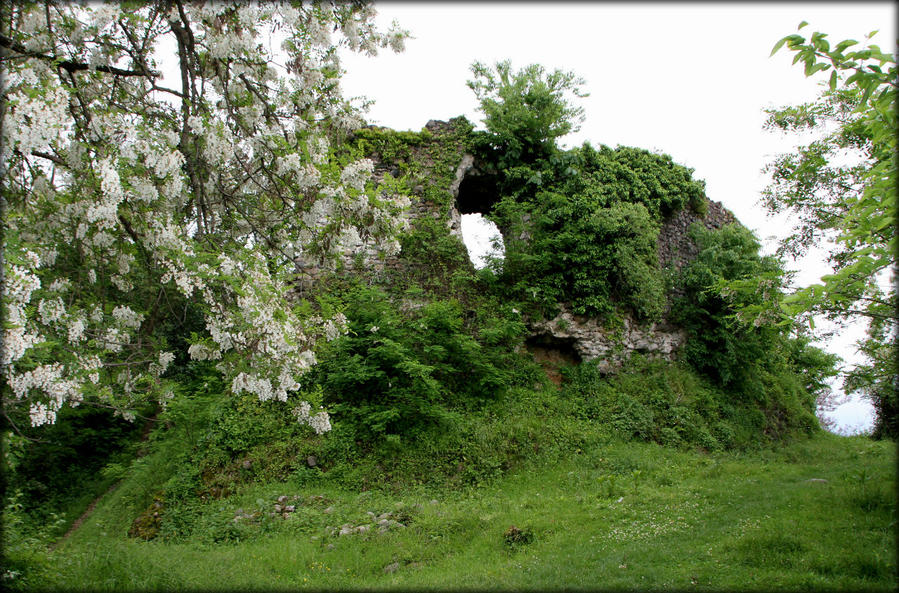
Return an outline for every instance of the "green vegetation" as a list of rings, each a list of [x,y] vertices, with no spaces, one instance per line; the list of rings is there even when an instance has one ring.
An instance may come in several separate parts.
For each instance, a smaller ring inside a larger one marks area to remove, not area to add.
[[[785,314],[791,317],[820,315],[839,320],[853,319],[868,322],[868,336],[857,345],[867,360],[845,375],[844,389],[862,394],[873,403],[877,413],[875,435],[896,438],[899,434],[899,402],[895,381],[899,368],[896,343],[899,305],[895,288],[881,288],[899,256],[897,236],[897,83],[896,57],[872,43],[873,31],[866,36],[863,46],[851,38],[831,45],[825,33],[815,32],[808,39],[798,34],[788,35],[776,43],[772,55],[785,46],[795,54],[793,63],[802,63],[806,77],[830,72],[824,91],[815,102],[769,110],[767,128],[786,133],[812,135],[813,141],[801,144],[794,152],[779,155],[767,166],[773,181],[763,194],[765,206],[773,213],[790,212],[797,222],[794,232],[781,243],[781,252],[799,256],[812,246],[830,239],[828,261],[834,270],[814,284],[796,291],[789,299]]]
[[[401,235],[399,258],[375,277],[343,269],[324,275],[294,304],[300,318],[345,319],[345,330],[326,331],[314,349],[317,361],[288,400],[260,401],[255,392],[230,393],[216,362],[176,358],[166,376],[177,396],[147,411],[149,431],[142,435],[105,413],[69,411],[71,421],[44,431],[45,444],[6,433],[7,459],[14,461],[4,516],[4,586],[34,589],[436,588],[783,589],[883,589],[895,583],[895,452],[891,443],[839,438],[820,432],[813,410],[837,364],[781,316],[787,279],[778,258],[760,256],[758,241],[738,223],[713,231],[697,223],[690,232],[697,256],[679,268],[660,269],[656,243],[664,221],[687,208],[700,219],[708,208],[702,182],[668,156],[628,147],[559,149],[554,141],[575,126],[580,112],[565,95],[581,93],[574,75],[532,66],[515,73],[503,62],[495,74],[476,64],[473,87],[482,103],[488,131],[476,133],[463,117],[417,134],[365,127],[332,149],[337,164],[374,156],[380,165],[378,186],[364,191],[404,194],[436,209],[437,216],[420,217]],[[557,386],[528,351],[528,323],[554,315],[563,304],[615,332],[627,317],[639,323],[672,321],[688,338],[677,362],[631,355],[613,375],[600,368],[601,359],[560,366]],[[477,153],[482,177],[497,190],[489,214],[507,234],[506,259],[491,269],[476,271],[441,215],[452,206],[451,182],[463,151]],[[114,484],[82,527],[60,541],[59,536],[93,497]],[[317,431],[297,420],[323,405],[329,413],[333,430]],[[185,306],[182,328],[200,327],[195,310]]]
[[[168,590],[433,588],[559,589],[564,588],[602,589],[886,590],[895,584],[894,497],[895,450],[890,443],[822,435],[771,451],[699,454],[654,444],[610,442],[565,451],[564,459],[532,453],[520,468],[482,486],[454,487],[409,486],[398,489],[346,487],[322,474],[316,481],[247,484],[230,498],[206,503],[208,516],[187,538],[146,541],[126,537],[129,494],[124,485],[103,501],[91,519],[55,552],[34,552],[48,570],[28,578],[33,589]],[[155,481],[147,466],[135,466],[127,483],[151,488]],[[279,496],[287,496],[296,509],[285,518],[269,516]],[[338,535],[341,525],[353,528],[351,534]],[[393,526],[380,531],[379,520]]]
[[[584,118],[583,109],[571,103],[568,95],[579,98],[589,96],[579,88],[586,82],[573,73],[556,70],[548,74],[540,64],[532,64],[514,73],[509,60],[497,64],[492,69],[477,61],[471,68],[474,78],[467,83],[478,99],[485,117],[484,121],[502,169],[509,168],[547,158],[556,151],[555,140],[577,129]]]
[[[589,144],[564,152],[555,145],[557,138],[576,128],[582,111],[571,103],[567,94],[580,98],[579,81],[573,74],[556,71],[549,74],[535,64],[513,73],[508,62],[497,64],[495,73],[476,63],[472,68],[477,80],[468,82],[480,101],[487,132],[474,135],[471,144],[488,170],[495,171],[497,202],[487,214],[502,229],[507,229],[501,279],[507,298],[518,300],[531,314],[553,316],[561,302],[570,304],[574,312],[611,321],[622,314],[631,314],[641,320],[658,320],[666,306],[664,277],[656,259],[656,240],[660,226],[667,217],[687,206],[702,214],[706,207],[703,182],[692,179],[692,171],[674,163],[669,156],[629,147],[595,149]]]

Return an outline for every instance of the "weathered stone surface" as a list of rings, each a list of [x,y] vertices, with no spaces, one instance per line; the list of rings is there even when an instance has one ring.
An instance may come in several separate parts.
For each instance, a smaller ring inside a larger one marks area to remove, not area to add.
[[[624,317],[621,327],[613,329],[605,328],[595,319],[573,314],[564,304],[560,313],[552,319],[530,323],[531,334],[536,336],[545,335],[557,340],[570,340],[581,359],[587,361],[600,358],[599,369],[605,371],[611,371],[621,364],[628,354],[634,351],[667,359],[673,359],[677,351],[685,342],[686,336],[683,330],[664,323],[639,324],[628,317]]]
[[[736,220],[733,214],[729,211],[719,202],[708,201],[708,213],[704,217],[689,208],[684,209],[675,213],[664,221],[659,233],[657,244],[657,251],[660,268],[669,267],[679,269],[686,263],[695,258],[698,253],[698,247],[689,237],[689,227],[695,222],[699,222],[708,229],[718,229]]]

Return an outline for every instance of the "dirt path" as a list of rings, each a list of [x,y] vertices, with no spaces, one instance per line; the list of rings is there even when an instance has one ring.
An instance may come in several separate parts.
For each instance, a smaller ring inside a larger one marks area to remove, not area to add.
[[[50,547],[50,551],[53,551],[73,534],[93,512],[96,506],[102,498],[109,494],[118,487],[121,481],[117,481],[103,493],[93,500],[81,515],[73,523],[64,535],[54,542]]]
[[[50,547],[50,551],[54,551],[74,533],[90,516],[99,502],[106,496],[115,490],[121,483],[121,479],[111,485],[105,492],[101,494],[92,501],[81,515],[74,521],[65,534],[55,541]],[[139,442],[145,442],[148,438],[156,419],[156,415],[148,419],[143,429]]]

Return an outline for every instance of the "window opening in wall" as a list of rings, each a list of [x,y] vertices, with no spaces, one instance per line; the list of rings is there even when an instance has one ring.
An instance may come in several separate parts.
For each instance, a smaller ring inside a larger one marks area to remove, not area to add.
[[[461,228],[463,239],[472,262],[477,269],[485,268],[491,258],[504,259],[504,248],[501,234],[495,223],[485,218],[479,212],[470,214],[461,214]]]

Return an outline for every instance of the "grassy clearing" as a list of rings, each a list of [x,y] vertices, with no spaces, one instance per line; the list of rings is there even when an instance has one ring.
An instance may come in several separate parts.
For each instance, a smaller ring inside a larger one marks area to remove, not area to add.
[[[431,588],[436,589],[596,589],[893,590],[896,580],[896,453],[894,443],[822,435],[777,449],[748,453],[696,453],[640,443],[611,443],[572,454],[561,464],[536,459],[486,485],[465,488],[411,487],[398,494],[383,489],[358,492],[323,482],[312,486],[289,482],[247,485],[231,497],[207,503],[196,536],[176,542],[134,540],[126,536],[131,519],[145,500],[138,495],[159,471],[152,456],[100,504],[85,525],[46,559],[53,569],[31,584],[41,589],[142,590]],[[279,495],[297,496],[296,510],[285,519],[266,516]],[[532,537],[530,543],[508,543],[511,526]],[[232,520],[238,510],[263,514],[257,522]],[[341,526],[355,527],[369,525],[366,532],[338,535]],[[404,524],[378,532],[378,517]]]

